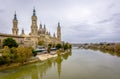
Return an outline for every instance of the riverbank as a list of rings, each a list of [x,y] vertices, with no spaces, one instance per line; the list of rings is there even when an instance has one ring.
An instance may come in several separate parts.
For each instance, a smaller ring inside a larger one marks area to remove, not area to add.
[[[95,50],[99,50],[105,53],[108,53],[112,55],[116,55],[116,56],[120,57],[120,43],[100,43],[96,44],[83,44],[79,45],[79,48],[90,49]]]
[[[35,60],[31,60],[23,63],[14,63],[2,65],[0,65],[0,71],[7,69],[10,69],[21,66],[28,64],[34,63],[40,61],[37,59],[33,59]]]
[[[9,69],[21,66],[32,63],[44,61],[48,59],[53,58],[58,56],[56,52],[57,51],[52,51],[49,55],[49,53],[37,55],[29,60],[29,61],[22,63],[14,63],[7,65],[9,64],[1,65],[0,67],[0,71],[7,69]],[[61,54],[63,54],[67,53],[66,50],[65,52],[61,52]]]

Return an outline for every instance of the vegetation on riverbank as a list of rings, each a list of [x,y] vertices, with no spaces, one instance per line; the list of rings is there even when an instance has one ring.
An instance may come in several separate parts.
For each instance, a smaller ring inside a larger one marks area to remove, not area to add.
[[[4,48],[0,50],[0,55],[1,53],[0,60],[0,65],[9,65],[15,63],[19,63],[24,64],[22,63],[27,62],[32,55],[32,48],[31,47],[27,47],[19,46],[18,45],[14,39],[10,38],[6,38],[5,40],[4,38],[3,45]]]
[[[23,65],[23,63],[28,61],[28,60],[32,55],[32,49],[28,47],[25,48],[21,46],[19,46],[16,48],[14,47],[10,48],[7,46],[5,46],[4,49],[1,50],[2,57],[1,55],[0,58],[0,65],[8,64],[7,65],[14,63],[22,63]]]
[[[103,52],[108,53],[112,55],[116,55],[120,57],[120,43],[99,43],[97,44],[82,44],[78,47],[81,48],[90,49],[95,50],[99,50]]]

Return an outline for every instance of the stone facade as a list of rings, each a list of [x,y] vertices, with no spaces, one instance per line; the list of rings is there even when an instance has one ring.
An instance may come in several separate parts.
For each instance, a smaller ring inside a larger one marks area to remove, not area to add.
[[[18,30],[19,32],[18,26],[18,22],[16,12],[14,16],[13,23],[12,34],[4,34],[0,33],[0,46],[2,46],[2,43],[5,38],[10,37],[11,37],[16,40],[18,44],[25,46],[29,47],[27,46],[33,46],[31,47],[36,48],[38,44],[39,41],[43,41],[45,46],[47,46],[49,44],[53,44],[53,45],[58,43],[62,43],[61,38],[61,30],[60,23],[58,23],[57,30],[57,37],[54,32],[53,36],[51,36],[50,31],[49,33],[46,29],[46,28],[45,24],[43,27],[41,23],[39,27],[39,29],[37,23],[37,18],[35,9],[33,9],[33,14],[31,18],[32,21],[31,26],[31,33],[30,31],[29,35],[27,35],[24,33],[24,29],[22,29],[22,31],[20,35],[18,35]]]

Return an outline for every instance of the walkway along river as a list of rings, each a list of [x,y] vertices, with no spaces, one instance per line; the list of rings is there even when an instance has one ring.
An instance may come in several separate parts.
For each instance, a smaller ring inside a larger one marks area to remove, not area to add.
[[[102,53],[104,52],[90,50],[82,49],[74,49],[76,48],[72,49],[72,53],[67,53],[61,56],[59,56],[55,58],[49,59],[45,61],[35,63],[26,65],[19,67],[7,70],[1,71],[0,72],[0,79],[119,79],[120,77],[120,58],[117,56],[113,56],[107,53]]]

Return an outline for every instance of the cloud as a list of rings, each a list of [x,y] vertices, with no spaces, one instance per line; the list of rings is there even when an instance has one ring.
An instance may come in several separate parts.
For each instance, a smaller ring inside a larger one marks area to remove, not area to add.
[[[120,39],[119,35],[120,33],[119,27],[120,23],[120,4],[119,6],[120,0],[23,0],[0,0],[0,29],[1,27],[0,32],[7,33],[11,33],[12,23],[13,16],[15,11],[17,12],[17,16],[19,24],[19,31],[21,34],[21,29],[23,28],[25,29],[25,33],[27,34],[30,32],[32,11],[34,6],[35,6],[36,10],[36,14],[38,18],[38,26],[41,24],[39,23],[46,24],[47,29],[53,33],[56,32],[57,23],[59,22],[61,23],[62,31],[62,40],[70,42],[96,42],[115,41],[119,41]]]
[[[97,24],[102,23],[108,23],[113,21],[114,19],[112,16],[111,18],[105,19],[102,20],[97,22]]]
[[[4,10],[2,9],[0,9],[0,14],[4,12]]]

